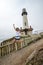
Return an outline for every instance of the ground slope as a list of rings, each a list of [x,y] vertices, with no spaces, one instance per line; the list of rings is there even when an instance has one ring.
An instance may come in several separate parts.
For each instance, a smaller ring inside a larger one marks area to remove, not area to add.
[[[0,59],[0,65],[24,65],[24,63],[25,63],[27,58],[36,48],[42,44],[43,44],[43,39],[42,39],[38,41],[34,43],[33,43],[30,45],[22,49],[15,52],[10,53],[9,55],[5,56]]]

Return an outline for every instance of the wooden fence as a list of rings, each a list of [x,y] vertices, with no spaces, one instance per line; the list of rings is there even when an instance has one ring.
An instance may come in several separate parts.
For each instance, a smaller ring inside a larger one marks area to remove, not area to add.
[[[14,44],[14,41],[10,42],[6,42],[8,43],[3,45],[4,44],[1,44],[0,49],[0,57],[3,56],[4,56],[12,52],[13,51],[17,51],[19,49],[23,48],[28,45],[36,39],[38,38],[34,38],[34,40],[32,37],[26,36],[21,38],[22,40],[23,38],[23,43],[19,44],[21,43],[17,43],[15,42]]]

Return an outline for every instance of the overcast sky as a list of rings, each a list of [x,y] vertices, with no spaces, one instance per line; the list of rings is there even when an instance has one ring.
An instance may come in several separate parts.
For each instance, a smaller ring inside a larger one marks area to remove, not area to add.
[[[3,38],[9,37],[14,35],[13,23],[14,23],[16,27],[22,27],[22,21],[23,23],[21,13],[22,13],[22,9],[25,8],[26,8],[27,13],[28,11],[28,15],[27,18],[28,16],[28,21],[29,25],[31,25],[32,26],[34,30],[43,30],[43,0],[0,0],[0,40],[5,39]]]

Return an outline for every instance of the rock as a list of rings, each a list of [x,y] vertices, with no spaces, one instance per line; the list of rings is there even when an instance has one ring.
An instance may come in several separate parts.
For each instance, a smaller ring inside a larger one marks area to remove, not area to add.
[[[29,60],[28,58],[28,63],[27,61],[26,65],[43,65],[43,45],[42,45],[38,47],[37,48],[35,53],[31,53],[34,55],[31,55],[32,57],[31,56]],[[35,51],[35,50],[34,49],[34,51]]]

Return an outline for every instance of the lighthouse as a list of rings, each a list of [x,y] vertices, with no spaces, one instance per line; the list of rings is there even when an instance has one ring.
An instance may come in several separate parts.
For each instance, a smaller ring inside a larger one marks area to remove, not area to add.
[[[27,13],[25,8],[23,8],[22,11],[23,23],[23,29],[27,29],[29,26],[28,27],[28,23],[27,14],[29,13]]]
[[[25,35],[28,35],[29,32],[29,35],[31,31],[32,33],[33,28],[32,27],[28,25],[28,20],[27,16],[28,14],[25,8],[22,9],[22,13],[23,23],[23,29],[21,31],[25,33]]]

